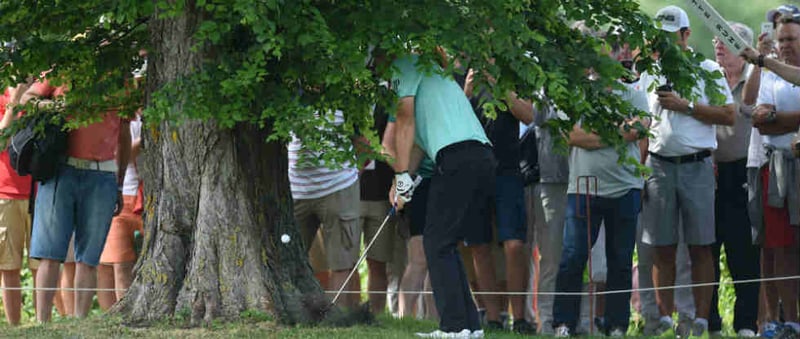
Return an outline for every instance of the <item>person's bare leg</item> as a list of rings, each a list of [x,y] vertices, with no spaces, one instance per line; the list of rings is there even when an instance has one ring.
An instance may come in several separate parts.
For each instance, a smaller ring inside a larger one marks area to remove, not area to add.
[[[47,259],[41,259],[39,268],[36,277],[36,286],[43,288],[53,288],[57,287],[59,275],[59,268],[60,264],[58,261]],[[37,322],[44,323],[51,321],[53,303],[53,299],[55,294],[55,290],[36,290],[35,294],[37,295],[36,308]]]
[[[133,279],[133,272],[134,262],[127,262],[125,263],[118,263],[114,264],[114,277],[116,292],[115,290],[116,299],[117,301],[121,300],[132,283]]]
[[[353,282],[359,282],[358,276],[354,274],[349,283],[345,288],[337,301],[336,305],[342,307],[353,309],[357,306],[358,294],[351,293],[347,293],[348,291],[359,290],[353,288]],[[338,291],[347,278],[350,272],[350,269],[345,270],[331,271],[329,282],[328,289],[332,291]],[[335,295],[331,295],[332,299]]]
[[[33,300],[34,310],[34,314],[36,313],[35,308],[36,310],[35,304],[36,306],[36,300],[37,300],[35,291],[37,286],[36,281],[37,269],[30,269],[33,282],[34,291],[32,299]],[[29,260],[29,264],[30,266],[30,262]]]
[[[388,285],[386,263],[367,258],[368,272],[368,291],[372,292],[377,291],[381,291],[386,292]],[[370,309],[373,314],[380,314],[384,312],[386,307],[386,294],[370,293],[368,298],[370,303]]]
[[[779,280],[775,282],[783,310],[784,322],[798,323],[798,280]],[[775,277],[788,277],[798,275],[798,246],[775,248]]]
[[[98,289],[115,289],[115,271],[114,266],[106,264],[102,264],[97,267],[97,285]],[[97,291],[98,304],[103,311],[107,311],[117,301],[116,294],[112,291]]]
[[[674,285],[675,279],[676,256],[677,246],[673,245],[669,246],[654,246],[655,253],[652,270],[653,282],[655,288]],[[661,316],[671,316],[674,310],[674,293],[672,289],[658,289],[655,294],[658,307]]]
[[[605,303],[605,295],[603,294],[594,296],[595,317],[604,317],[606,308]],[[595,288],[595,292],[604,292],[606,289],[606,282],[597,282]]]
[[[777,321],[780,313],[779,310],[780,305],[778,301],[778,295],[776,283],[775,281],[766,281],[762,283],[762,287],[764,288],[765,324],[770,322]],[[770,248],[762,248],[762,278],[773,278],[776,276],[775,267],[775,250]]]
[[[97,286],[97,270],[95,267],[82,263],[76,263],[75,272],[75,280],[74,284],[77,289],[93,289]],[[89,311],[91,308],[94,294],[94,291],[75,291],[74,317],[83,318],[87,316]]]
[[[71,289],[75,287],[74,283],[76,271],[74,262],[68,263],[64,262],[60,277],[59,287],[67,290],[62,290],[58,291],[61,297],[63,306],[65,311],[65,316],[74,316],[75,302],[75,293]]]
[[[504,247],[506,266],[506,285],[507,291],[512,293],[525,292],[527,288],[529,258],[527,249],[523,241],[519,240],[509,240],[504,243]],[[525,295],[512,295],[509,299],[511,304],[513,321],[525,319]]]
[[[330,283],[330,271],[318,271],[320,272],[315,272],[315,277],[318,281],[320,285],[324,289],[328,287]]]
[[[5,288],[12,288],[3,290],[2,297],[6,318],[9,324],[14,325],[18,325],[21,318],[21,292],[18,288],[21,286],[20,279],[20,270],[2,270],[0,275],[2,276],[2,286]]]
[[[710,246],[689,246],[689,251],[691,260],[692,276],[692,282],[695,284],[701,284],[710,283],[714,281],[713,261]],[[709,319],[710,306],[713,290],[713,286],[698,286],[693,288],[695,308],[695,318]]]
[[[478,285],[480,291],[493,291],[496,287],[496,282],[493,256],[489,244],[483,244],[481,245],[468,246],[472,253],[474,268],[475,266],[475,273]],[[482,295],[481,299],[486,310],[486,317],[487,321],[499,321],[499,317],[500,307],[498,297],[491,295]]]
[[[438,311],[436,307],[435,301],[432,294],[424,294],[423,296],[425,309],[426,319],[431,320],[436,320],[439,318]],[[424,286],[424,291],[432,291],[432,287],[429,275],[426,275]]]
[[[408,263],[401,279],[399,302],[399,317],[403,318],[414,315],[419,294],[417,293],[406,293],[409,291],[418,291],[422,290],[427,273],[427,265],[422,242],[422,236],[414,236],[409,239],[407,247],[408,249]]]

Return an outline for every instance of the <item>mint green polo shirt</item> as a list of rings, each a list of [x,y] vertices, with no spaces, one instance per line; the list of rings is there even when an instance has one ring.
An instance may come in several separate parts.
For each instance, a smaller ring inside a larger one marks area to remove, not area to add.
[[[432,178],[434,171],[434,163],[426,154],[421,161],[416,172],[416,174],[424,178]],[[396,116],[393,112],[388,115],[388,122],[396,122]]]
[[[418,70],[416,66],[419,57],[414,54],[396,59],[393,63],[395,71],[392,77],[392,88],[399,98],[414,97],[415,109],[415,141],[425,152],[429,158],[435,160],[438,152],[446,146],[460,142],[472,140],[490,144],[482,126],[477,118],[469,101],[462,89],[453,78],[438,74],[443,70],[438,65],[434,65],[429,73],[422,70]]]

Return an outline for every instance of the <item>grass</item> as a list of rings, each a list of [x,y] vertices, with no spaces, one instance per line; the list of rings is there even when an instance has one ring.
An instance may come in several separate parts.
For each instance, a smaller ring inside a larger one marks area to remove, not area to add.
[[[0,336],[4,337],[45,339],[46,338],[179,338],[183,339],[190,338],[318,338],[322,339],[355,338],[412,338],[414,332],[427,332],[436,328],[435,322],[405,319],[399,320],[385,316],[379,318],[376,324],[341,328],[301,326],[282,326],[266,319],[262,316],[244,317],[240,320],[228,323],[215,323],[202,328],[187,328],[175,322],[166,321],[147,328],[136,328],[123,326],[118,318],[107,316],[92,316],[84,320],[60,318],[46,325],[27,324],[17,327],[11,327],[4,324],[0,325]],[[492,338],[523,338],[510,333],[499,333],[488,336]]]
[[[394,319],[388,316],[380,316],[375,324],[340,328],[303,326],[282,326],[270,320],[269,316],[249,313],[241,316],[239,320],[231,322],[215,322],[202,328],[187,328],[180,320],[164,321],[145,328],[127,327],[117,317],[95,315],[83,320],[64,318],[59,318],[46,325],[27,324],[17,327],[0,324],[0,338],[35,338],[39,339],[56,338],[158,338],[162,339],[175,338],[185,339],[196,338],[313,338],[325,339],[374,338],[386,339],[401,338],[413,338],[415,332],[427,332],[436,328],[436,322],[408,319]],[[536,338],[531,336],[523,336],[505,332],[501,333],[487,333],[487,338],[509,339],[522,338]]]

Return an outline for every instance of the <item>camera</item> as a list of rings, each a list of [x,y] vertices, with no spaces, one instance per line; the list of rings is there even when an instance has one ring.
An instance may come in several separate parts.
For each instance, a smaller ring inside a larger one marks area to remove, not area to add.
[[[671,85],[669,84],[664,84],[666,85],[662,85],[656,88],[656,91],[669,92],[671,92],[673,89]]]

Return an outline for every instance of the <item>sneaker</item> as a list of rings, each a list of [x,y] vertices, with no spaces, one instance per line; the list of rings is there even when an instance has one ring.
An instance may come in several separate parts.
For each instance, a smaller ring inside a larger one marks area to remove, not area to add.
[[[555,329],[555,337],[570,337],[571,335],[569,327],[565,325],[560,325],[559,327]]]
[[[603,333],[607,333],[607,326],[606,321],[604,317],[596,317],[594,320],[595,330],[596,332]]]
[[[800,334],[794,327],[786,325],[784,325],[779,331],[775,333],[774,339],[796,339],[800,338]]]
[[[465,329],[459,332],[445,332],[440,330],[436,330],[432,332],[428,333],[416,333],[416,336],[422,338],[446,338],[463,339],[467,339],[471,338],[471,330]]]
[[[487,321],[486,314],[486,310],[484,309],[478,309],[478,314],[479,320],[481,325],[485,325]]]
[[[516,333],[526,335],[535,335],[536,333],[536,328],[525,320],[523,319],[518,319],[520,320],[515,320],[513,323],[513,331]]]
[[[649,337],[655,336],[656,335],[659,328],[660,323],[658,318],[653,319],[649,318],[645,320],[645,323],[642,332],[644,336]]]
[[[511,320],[509,315],[508,312],[500,312],[499,315],[499,320],[505,329],[510,331],[511,329]]]
[[[655,329],[654,336],[658,337],[667,338],[672,338],[677,336],[675,332],[673,323],[671,321],[659,320],[658,327]]]
[[[472,331],[469,336],[470,339],[480,339],[484,338],[484,331],[482,330],[475,330],[477,331]]]
[[[484,329],[488,332],[495,332],[504,331],[505,329],[503,325],[504,324],[499,321],[495,321],[489,320],[484,327]]]
[[[777,332],[778,332],[782,329],[782,325],[780,323],[776,322],[773,321],[768,323],[763,326],[761,330],[760,337],[770,339],[770,338],[774,338]]]
[[[679,315],[679,319],[677,323],[674,328],[675,330],[675,337],[685,339],[690,337],[692,333],[692,327],[694,323],[694,319],[689,318]]]
[[[540,327],[538,333],[544,336],[554,336],[555,334],[554,328],[552,322],[553,321],[546,320],[548,321],[543,321]]]
[[[621,329],[620,328],[616,328],[610,331],[608,336],[611,337],[625,337],[626,333]]]
[[[753,330],[747,329],[742,329],[737,332],[737,337],[743,338],[742,337],[746,338],[755,337],[757,336],[755,332]]]
[[[698,322],[694,322],[691,329],[691,333],[689,337],[690,338],[706,339],[709,338],[709,332],[706,325],[702,323]]]

